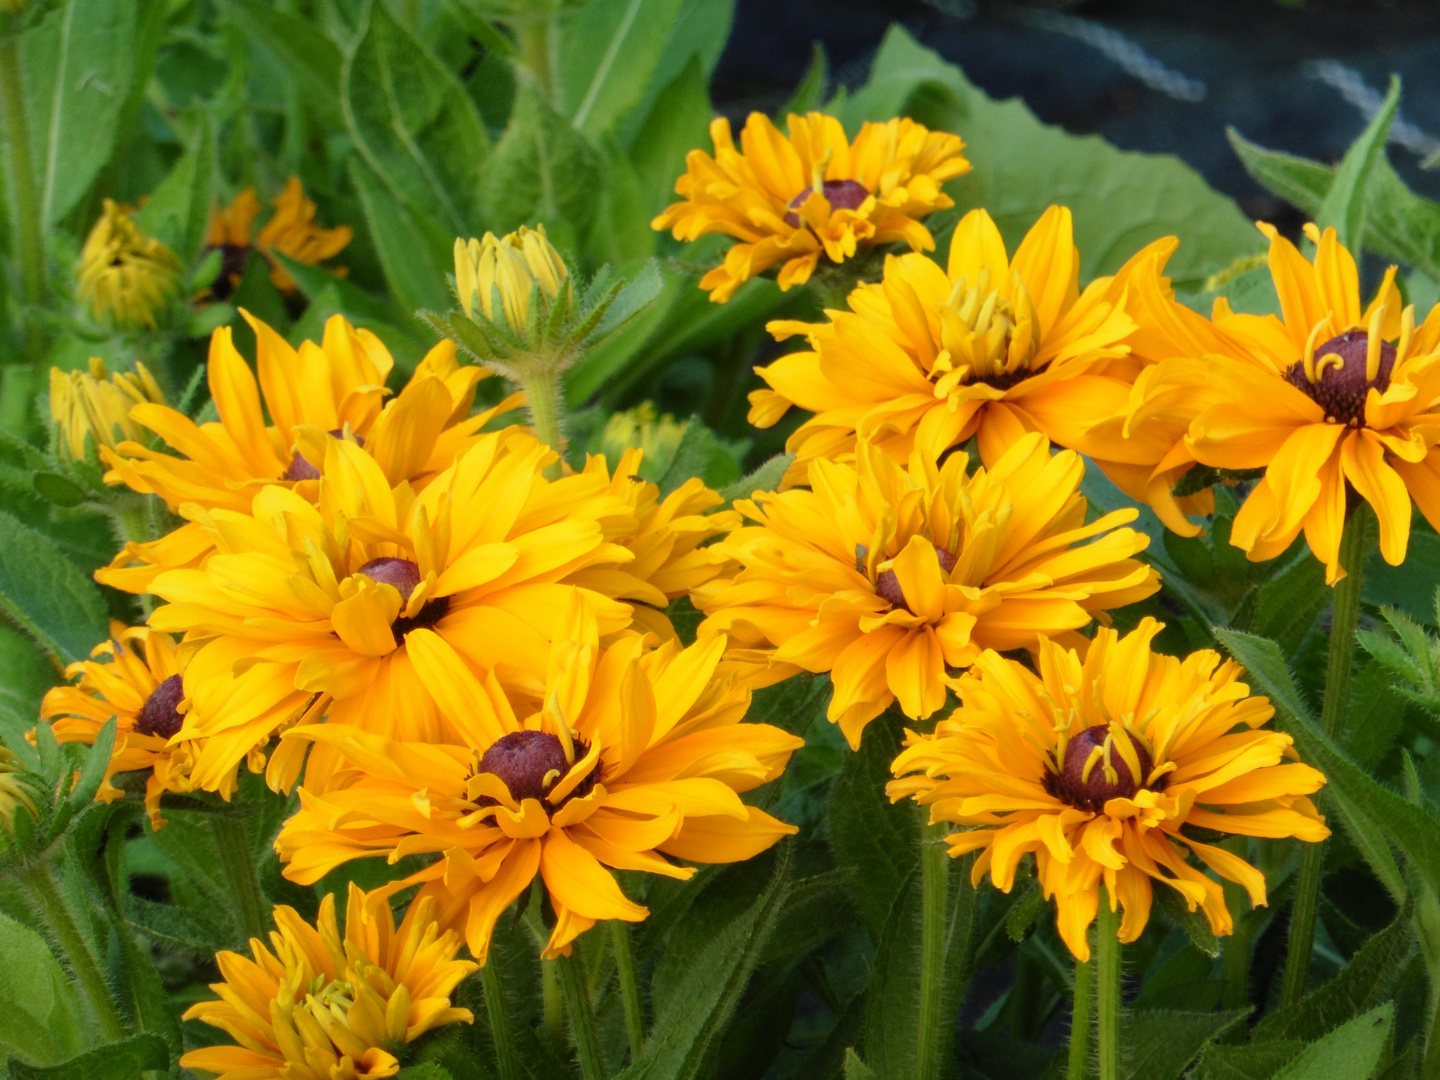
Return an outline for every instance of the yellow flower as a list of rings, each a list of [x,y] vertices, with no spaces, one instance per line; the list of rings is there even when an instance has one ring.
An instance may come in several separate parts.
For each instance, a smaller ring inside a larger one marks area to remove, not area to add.
[[[1035,648],[1039,635],[1057,636],[1085,627],[1098,613],[1148,597],[1160,587],[1154,571],[1131,557],[1146,547],[1149,538],[1122,525],[1136,518],[1134,510],[1117,511],[1086,525],[1086,501],[1077,491],[1085,465],[1073,450],[1051,456],[1043,436],[1023,436],[990,468],[966,475],[967,455],[954,452],[939,466],[916,451],[906,470],[868,442],[859,445],[854,466],[817,459],[808,466],[812,490],[794,489],[735,504],[755,524],[739,529],[712,549],[735,560],[743,569],[695,590],[695,605],[708,615],[699,633],[725,632],[744,648],[735,658],[770,663],[772,680],[799,669],[831,673],[834,691],[828,714],[857,748],[865,725],[897,700],[907,716],[924,720],[944,705],[950,669],[970,665],[983,649]]]
[[[269,261],[272,282],[283,292],[296,292],[297,286],[292,276],[273,256],[272,252],[278,252],[302,264],[315,265],[336,255],[347,246],[353,236],[353,229],[344,225],[327,229],[315,225],[316,204],[304,194],[299,178],[292,175],[274,202],[275,212],[256,238],[255,246]],[[342,266],[331,272],[343,278],[347,271]]]
[[[573,292],[568,269],[556,249],[550,243],[541,224],[534,231],[524,227],[499,239],[487,232],[482,240],[456,238],[454,249],[456,291],[466,316],[473,316],[477,301],[486,320],[505,322],[514,333],[523,336],[528,326],[530,293],[534,287],[553,301],[562,291]],[[500,301],[500,311],[494,308],[497,293]]]
[[[214,208],[207,227],[206,246],[221,251],[222,258],[220,270],[209,291],[217,299],[226,300],[240,284],[252,245],[253,224],[260,211],[260,205],[253,186],[240,192],[227,206]]]
[[[424,882],[420,897],[435,897],[448,925],[463,928],[471,953],[484,964],[495,921],[540,873],[558,918],[544,955],[568,954],[573,939],[601,919],[642,920],[648,910],[626,898],[606,867],[688,878],[695,872],[670,860],[723,864],[750,858],[796,830],[740,800],[739,795],[778,777],[802,740],[770,725],[743,723],[750,690],[716,672],[726,645],[721,635],[682,649],[674,640],[647,651],[642,634],[626,631],[600,646],[602,629],[577,593],[565,609],[539,699],[532,708],[515,709],[493,678],[482,681],[453,651],[428,647],[427,679],[455,737],[418,743],[329,723],[291,729],[284,741],[313,740],[345,761],[328,788],[301,787],[301,808],[284,826],[276,842],[288,878],[306,885],[353,858],[435,852],[441,858],[388,889]]]
[[[62,455],[78,461],[85,459],[87,435],[96,450],[113,447],[121,440],[136,440],[144,437],[144,431],[130,416],[131,409],[138,404],[149,402],[163,406],[164,397],[160,388],[144,365],[137,362],[135,374],[108,373],[105,364],[99,358],[91,358],[88,371],[63,371],[52,366],[50,374],[50,407],[52,419],[59,427],[58,449]]]
[[[215,956],[224,981],[210,986],[222,999],[191,1005],[182,1019],[202,1021],[227,1032],[239,1045],[205,1047],[183,1055],[181,1067],[217,1074],[217,1080],[379,1080],[400,1071],[396,1053],[426,1032],[456,1022],[473,1023],[472,1012],[451,1005],[453,989],[477,968],[473,962],[455,959],[460,936],[437,925],[434,902],[424,898],[411,904],[397,931],[386,894],[364,892],[351,883],[343,939],[337,925],[334,894],[326,894],[314,927],[288,906],[275,907],[270,949],[258,939],[251,939],[252,960],[227,950]]]
[[[362,443],[393,485],[405,481],[418,488],[443,471],[493,417],[522,403],[514,395],[494,408],[469,415],[478,383],[491,373],[485,368],[457,363],[454,344],[443,340],[421,361],[404,390],[382,408],[392,356],[376,336],[336,315],[327,321],[322,343],[303,342],[297,351],[265,323],[242,311],[256,333],[259,381],[234,346],[229,327],[217,329],[211,339],[208,380],[219,420],[197,425],[181,412],[156,403],[134,408],[132,423],[150,429],[183,457],[127,441],[101,455],[110,468],[105,481],[161,496],[173,512],[188,504],[248,512],[258,487],[277,481],[293,485],[303,496],[314,500],[319,467],[300,450],[302,442],[319,443],[313,457],[323,461],[323,433],[344,434]],[[214,543],[193,523],[151,543],[129,543],[96,579],[129,592],[145,592],[162,569],[198,566]]]
[[[56,741],[92,745],[101,728],[112,716],[116,722],[115,742],[105,776],[96,798],[109,803],[125,794],[109,781],[117,773],[147,770],[145,803],[154,829],[165,825],[159,805],[162,793],[192,791],[189,776],[195,747],[188,743],[171,745],[170,740],[181,729],[188,706],[175,642],[169,635],[112,622],[110,639],[95,646],[90,660],[76,662],[67,668],[67,676],[78,680],[75,685],[54,687],[46,693],[41,705],[40,718],[49,722]]]
[[[700,283],[714,301],[724,302],[747,280],[782,262],[778,282],[782,291],[808,281],[823,253],[836,265],[855,256],[859,248],[904,241],[914,252],[933,249],[934,239],[918,219],[953,204],[940,185],[971,170],[960,137],[930,130],[908,119],[864,124],[852,145],[837,119],[817,112],[789,116],[787,139],[763,113],[750,113],[736,151],[728,119],[716,118],[709,127],[716,157],[696,148],[687,157],[687,169],[674,186],[681,198],[653,220],[653,229],[672,229],[676,239],[689,240],[714,232],[741,240],[728,250],[723,264],[706,274]]]
[[[127,209],[109,199],[104,199],[102,215],[84,243],[77,272],[79,298],[89,304],[96,319],[108,318],[123,329],[156,329],[158,315],[179,291],[180,260],[168,247],[143,232],[130,218]]]
[[[1230,539],[1254,560],[1271,559],[1285,550],[1303,530],[1312,552],[1326,565],[1329,583],[1340,578],[1339,547],[1350,488],[1373,506],[1380,523],[1380,552],[1392,566],[1405,559],[1413,501],[1433,524],[1440,524],[1440,453],[1434,449],[1440,417],[1440,305],[1416,328],[1413,306],[1403,306],[1391,266],[1370,306],[1361,308],[1355,260],[1330,231],[1306,230],[1318,247],[1313,264],[1269,225],[1260,225],[1271,241],[1269,260],[1284,318],[1232,313],[1222,297],[1215,305],[1213,351],[1181,353],[1138,379],[1127,425],[1170,432],[1174,445],[1153,471],[1168,486],[1197,464],[1223,470],[1265,470],[1236,516]]]
[[[633,408],[611,414],[601,433],[599,451],[609,460],[619,461],[632,447],[642,449],[644,456],[644,473],[648,479],[659,480],[672,459],[687,426],[668,414],[657,416],[653,402],[645,401]]]
[[[988,650],[959,681],[960,707],[927,737],[909,733],[887,790],[894,801],[909,794],[931,807],[931,820],[966,826],[948,837],[952,857],[980,850],[971,875],[976,885],[987,872],[998,889],[1010,892],[1021,857],[1033,852],[1043,893],[1057,903],[1059,932],[1077,960],[1089,960],[1086,931],[1097,912],[1099,882],[1124,909],[1119,938],[1132,942],[1144,931],[1152,904],[1152,878],[1176,890],[1192,912],[1200,906],[1216,935],[1230,934],[1234,926],[1220,884],[1188,861],[1189,853],[1221,877],[1245,887],[1254,906],[1266,904],[1265,876],[1238,856],[1182,833],[1183,825],[1237,835],[1321,841],[1330,834],[1308,796],[1324,785],[1323,774],[1293,760],[1290,736],[1261,728],[1274,712],[1266,698],[1250,696],[1239,666],[1206,649],[1182,659],[1151,653],[1150,644],[1163,625],[1147,618],[1126,637],[1100,629],[1082,662],[1076,652],[1042,639],[1037,674]]]
[[[196,645],[185,678],[193,709],[180,738],[203,739],[192,774],[196,786],[211,791],[226,785],[241,760],[264,745],[275,732],[310,715],[414,740],[454,739],[458,734],[433,698],[432,653],[453,652],[523,693],[538,693],[546,673],[552,634],[575,587],[564,580],[579,569],[631,561],[631,552],[606,540],[630,527],[629,506],[609,492],[607,477],[581,474],[550,483],[540,473],[553,455],[526,432],[512,428],[484,435],[418,494],[405,482],[393,488],[375,457],[348,440],[325,435],[317,504],[281,484],[258,489],[250,512],[182,508],[217,548],[200,569],[169,570],[156,576],[151,590],[170,603],[151,613],[151,627],[183,634]],[[303,747],[291,742],[269,761],[271,786],[288,789],[298,771]],[[610,634],[630,623],[630,608],[592,590],[582,590]],[[311,758],[312,775],[331,766]]]
[[[19,808],[23,807],[33,816],[39,816],[35,801],[35,790],[17,756],[4,746],[0,746],[0,831],[13,838],[14,830],[14,815]]]
[[[920,253],[887,257],[882,282],[858,285],[849,298],[849,311],[829,311],[826,324],[774,321],[768,327],[779,340],[803,334],[811,346],[757,370],[770,387],[750,393],[752,424],[769,428],[793,405],[815,413],[788,438],[787,451],[797,455],[786,480],[803,484],[809,461],[818,457],[852,461],[857,438],[869,439],[902,464],[915,448],[932,457],[975,436],[982,459],[989,465],[1025,433],[1039,431],[1058,444],[1093,454],[1108,473],[1112,467],[1101,445],[1091,446],[1085,437],[1090,423],[1124,409],[1135,374],[1150,358],[1131,351],[1137,323],[1130,313],[1163,303],[1164,284],[1158,273],[1176,245],[1172,238],[1155,242],[1131,259],[1115,277],[1094,280],[1082,293],[1078,286],[1080,262],[1069,209],[1053,205],[1040,217],[1010,260],[996,225],[983,209],[971,210],[954,230],[947,271]]]

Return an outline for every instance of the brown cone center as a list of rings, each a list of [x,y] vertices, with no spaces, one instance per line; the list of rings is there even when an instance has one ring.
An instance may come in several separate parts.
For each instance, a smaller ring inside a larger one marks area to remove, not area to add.
[[[830,203],[832,210],[857,210],[871,194],[864,186],[855,180],[843,180],[823,181],[821,194]],[[798,212],[813,192],[813,186],[807,186],[788,203],[784,222],[794,228],[800,228],[803,222]]]
[[[1363,330],[1350,330],[1317,346],[1314,352],[1315,367],[1319,373],[1317,381],[1313,383],[1307,378],[1303,362],[1298,362],[1285,371],[1285,380],[1311,397],[1324,411],[1327,419],[1352,426],[1363,426],[1365,422],[1365,406],[1368,392],[1372,387],[1381,393],[1388,389],[1396,357],[1396,347],[1386,341],[1381,344],[1377,376],[1373,381],[1367,378],[1368,333]],[[1339,356],[1341,364],[1324,360],[1328,356]]]
[[[318,469],[307,459],[297,452],[280,479],[286,481],[318,480],[320,476]],[[361,447],[365,446],[365,440],[360,436],[352,433],[351,437],[357,445]],[[343,429],[330,429],[329,434],[337,438],[343,437]]]
[[[899,581],[893,570],[886,570],[876,575],[875,590],[878,595],[894,606],[913,612],[906,599]],[[945,549],[936,546],[934,550],[941,569],[946,575],[953,570],[957,562],[957,556]]]
[[[1058,774],[1047,773],[1044,782],[1047,792],[1080,809],[1098,813],[1111,798],[1131,798],[1143,787],[1153,765],[1150,753],[1138,738],[1131,739],[1138,761],[1140,775],[1135,776],[1112,740],[1109,757],[1114,779],[1106,773],[1103,749],[1109,730],[1108,725],[1095,725],[1071,736],[1067,744],[1062,771]],[[1090,768],[1086,777],[1086,766],[1097,747],[1103,754]],[[1152,790],[1158,790],[1161,784],[1151,785]]]
[[[564,777],[571,767],[559,738],[547,732],[523,730],[506,734],[490,746],[480,760],[477,773],[493,773],[501,779],[516,802],[531,798],[545,802],[544,797],[559,779]],[[585,795],[593,788],[598,770],[598,762],[596,769],[571,792],[564,801]],[[588,751],[588,747],[578,741],[574,744],[577,760]],[[492,805],[495,801],[483,796],[479,801],[483,805]]]
[[[356,571],[380,583],[391,585],[400,593],[402,612],[422,579],[418,565],[412,561],[394,557],[380,557],[366,562]],[[447,613],[450,602],[449,597],[435,597],[425,602],[413,616],[399,615],[391,625],[397,645],[402,642],[406,634],[415,629],[431,627]]]
[[[177,709],[184,698],[183,681],[181,675],[172,675],[161,682],[147,699],[137,715],[134,730],[139,734],[167,739],[172,737],[181,729],[183,718]]]

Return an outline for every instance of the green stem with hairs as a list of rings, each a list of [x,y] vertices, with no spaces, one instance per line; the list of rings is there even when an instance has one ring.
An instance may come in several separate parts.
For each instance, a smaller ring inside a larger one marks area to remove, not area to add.
[[[43,229],[36,189],[16,33],[0,31],[0,125],[5,133],[11,166],[9,177],[23,294],[26,303],[32,307],[42,305],[46,298],[46,266]],[[28,350],[32,361],[38,364],[44,357],[44,340],[37,325],[27,317],[26,332]]]
[[[645,1038],[645,1024],[631,944],[628,923],[613,918],[609,923],[616,964],[616,968],[632,1062],[639,1059]]]
[[[1103,885],[1100,891],[1096,938],[1095,966],[1098,1073],[1099,1080],[1119,1080],[1120,1051],[1119,1046],[1121,999],[1121,944],[1118,937],[1121,919],[1120,910],[1111,910],[1111,898]]]
[[[1369,506],[1361,502],[1344,526],[1340,549],[1340,564],[1346,575],[1334,586],[1332,619],[1321,724],[1326,736],[1337,736],[1348,705],[1362,588],[1363,566],[1367,550]],[[1306,843],[1303,848],[1292,909],[1281,993],[1281,1007],[1297,1003],[1305,994],[1314,939],[1320,885],[1325,854],[1325,843]]]
[[[917,1029],[916,1080],[934,1080],[939,1071],[942,1031],[946,1026],[942,1012],[947,916],[949,857],[944,838],[948,829],[943,823],[921,825],[921,870],[922,908],[919,1011]]]
[[[1096,960],[1077,962],[1074,968],[1072,1018],[1066,1078],[1070,1080],[1087,1080],[1089,1061],[1089,1042],[1093,1003]]]
[[[541,963],[542,993],[542,1027],[548,1038],[557,1046],[563,1046],[564,1006],[556,960],[542,958]]]
[[[20,877],[73,972],[94,1013],[104,1042],[114,1042],[124,1038],[127,1033],[111,996],[108,985],[91,951],[74,920],[47,865],[40,862]]]
[[[542,368],[525,374],[520,381],[526,396],[532,424],[537,439],[563,456],[564,449],[562,426],[563,406],[561,402],[559,372],[553,369]],[[561,464],[558,460],[545,468],[545,476],[553,481],[561,476]]]
[[[547,15],[518,21],[514,26],[518,41],[520,56],[525,66],[535,78],[548,101],[552,91],[550,48],[550,29],[551,17]]]
[[[586,991],[578,956],[559,956],[556,962],[577,1055],[584,1080],[605,1080],[606,1072],[603,1057],[600,1051],[591,1001]]]
[[[492,954],[481,969],[481,981],[491,1028],[500,1080],[523,1080],[524,1076],[510,1026],[509,1012],[494,959]]]
[[[211,816],[212,830],[229,890],[234,900],[240,926],[247,939],[256,938],[263,941],[267,922],[266,907],[259,885],[255,862],[243,820],[237,817],[221,814]]]

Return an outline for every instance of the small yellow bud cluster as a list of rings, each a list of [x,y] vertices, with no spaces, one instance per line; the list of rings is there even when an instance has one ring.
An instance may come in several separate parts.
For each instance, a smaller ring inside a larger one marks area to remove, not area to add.
[[[133,406],[143,402],[164,403],[163,392],[144,365],[137,363],[135,374],[118,373],[109,374],[103,361],[92,357],[88,371],[51,369],[50,388],[51,417],[60,428],[60,452],[73,460],[82,460],[86,455],[86,435],[90,436],[96,448],[113,447],[123,440],[143,440],[147,432],[129,416]]]
[[[499,239],[489,232],[482,239],[456,240],[454,249],[456,286],[464,313],[473,317],[477,303],[485,318],[492,321],[502,317],[513,332],[523,333],[528,323],[530,294],[534,285],[552,301],[571,287],[569,271],[559,253],[550,243],[542,225],[533,230],[524,227]],[[495,294],[498,290],[502,312],[495,311]]]
[[[127,209],[106,198],[102,216],[93,228],[82,250],[78,271],[78,295],[91,309],[97,319],[107,318],[123,329],[155,329],[158,315],[179,290],[182,266],[178,257],[161,242],[143,232],[130,217]]]

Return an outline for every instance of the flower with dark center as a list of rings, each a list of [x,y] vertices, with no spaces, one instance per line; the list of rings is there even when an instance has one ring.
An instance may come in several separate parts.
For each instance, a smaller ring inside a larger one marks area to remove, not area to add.
[[[1285,372],[1285,380],[1305,393],[1324,409],[1327,421],[1358,427],[1364,426],[1368,391],[1372,388],[1383,394],[1389,387],[1397,353],[1396,347],[1388,342],[1380,341],[1378,369],[1374,379],[1368,377],[1369,334],[1364,330],[1355,329],[1348,331],[1317,346],[1314,351],[1314,381],[1309,377],[1303,360],[1292,365]]]
[[[279,478],[283,481],[319,480],[320,476],[318,469],[307,459],[297,451],[294,455],[284,474]],[[365,441],[361,436],[351,433],[350,438],[359,446],[363,448]],[[341,438],[345,435],[343,429],[332,429],[327,433],[337,438]]]
[[[558,737],[547,732],[532,730],[520,730],[503,736],[488,748],[479,762],[477,773],[491,773],[502,780],[517,804],[529,798],[545,802],[544,796],[571,768],[572,762],[567,759],[563,745]],[[595,784],[601,766],[598,760],[591,773],[577,785],[564,801],[588,794]],[[577,760],[583,759],[589,747],[578,741],[573,745]],[[496,805],[496,800],[483,795],[478,801],[480,805]]]
[[[377,582],[390,585],[400,594],[402,613],[421,579],[418,565],[412,561],[393,557],[380,557],[364,563],[357,571]],[[450,603],[449,597],[434,597],[424,603],[413,616],[399,615],[391,625],[397,645],[403,642],[405,635],[416,628],[428,628],[440,620],[448,611]]]
[[[1048,793],[1078,808],[1097,813],[1113,798],[1131,798],[1142,788],[1153,766],[1152,756],[1140,739],[1130,735],[1129,740],[1138,761],[1138,771],[1133,773],[1108,725],[1101,724],[1087,728],[1071,737],[1066,744],[1062,772],[1045,774],[1044,785]],[[1160,790],[1164,787],[1161,779],[1151,789]]]
[[[832,211],[843,210],[857,210],[870,196],[870,191],[857,181],[848,179],[823,181],[820,194],[830,203]],[[788,210],[784,217],[784,222],[792,227],[799,228],[805,223],[798,213],[814,190],[814,186],[807,186],[787,204]]]
[[[148,697],[137,716],[134,727],[136,733],[170,739],[181,729],[183,718],[177,709],[185,697],[182,676],[177,674],[164,679]]]
[[[897,576],[893,570],[885,570],[877,575],[875,583],[876,594],[894,606],[904,608],[908,611],[912,610],[908,604]],[[957,562],[957,556],[942,548],[935,546],[934,550],[942,572],[948,574],[953,570]]]

